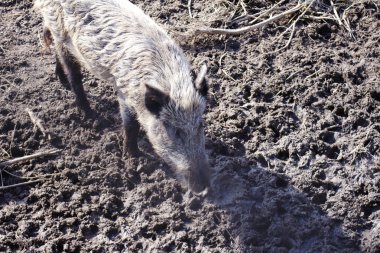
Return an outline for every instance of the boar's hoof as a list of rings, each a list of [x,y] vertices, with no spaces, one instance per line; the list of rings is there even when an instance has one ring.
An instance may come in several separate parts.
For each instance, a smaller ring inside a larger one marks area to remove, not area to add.
[[[143,155],[143,153],[136,147],[130,147],[130,145],[129,145],[125,143],[124,142],[123,149],[123,156],[128,157],[128,156],[133,158],[137,158]]]
[[[79,113],[83,115],[84,115],[85,118],[90,119],[96,119],[97,117],[97,113],[93,110],[89,107],[91,106],[80,106],[79,109]]]
[[[209,188],[205,188],[203,191],[199,192],[193,192],[193,193],[195,196],[203,198],[204,197],[208,194],[209,190]]]

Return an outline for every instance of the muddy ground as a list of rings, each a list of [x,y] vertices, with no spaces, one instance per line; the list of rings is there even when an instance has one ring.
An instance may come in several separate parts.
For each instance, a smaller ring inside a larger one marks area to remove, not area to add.
[[[11,166],[0,174],[4,186],[31,180],[18,177],[40,177],[47,174],[60,173],[38,183],[0,190],[0,252],[380,252],[380,46],[380,17],[375,0],[353,6],[348,13],[352,34],[333,20],[300,19],[288,49],[275,51],[285,44],[288,36],[277,40],[288,25],[289,18],[239,36],[185,36],[184,32],[196,27],[225,27],[234,8],[241,12],[238,1],[192,1],[192,18],[188,15],[187,1],[135,1],[178,40],[195,67],[206,61],[209,66],[210,97],[206,115],[206,147],[213,170],[213,194],[204,200],[192,196],[175,180],[171,171],[153,152],[144,134],[140,133],[139,145],[145,155],[138,159],[123,158],[121,154],[122,133],[117,101],[111,86],[86,74],[85,85],[91,105],[99,114],[98,120],[85,119],[76,109],[73,93],[63,88],[54,75],[55,61],[54,53],[41,50],[41,19],[33,12],[29,1],[1,0],[0,8],[0,161],[22,156],[51,148],[63,149],[61,153]],[[44,136],[33,124],[25,108],[34,112],[49,133]],[[272,1],[246,0],[249,12],[259,11],[253,7],[268,7]],[[317,11],[332,11],[327,1],[320,1],[326,4]]]

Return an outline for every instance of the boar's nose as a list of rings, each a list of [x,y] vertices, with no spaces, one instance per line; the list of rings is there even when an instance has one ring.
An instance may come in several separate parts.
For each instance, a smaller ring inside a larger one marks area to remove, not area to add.
[[[210,169],[206,159],[202,159],[201,161],[197,161],[197,165],[190,169],[189,181],[189,185],[190,189],[195,195],[200,196],[204,196],[208,193],[210,185]]]

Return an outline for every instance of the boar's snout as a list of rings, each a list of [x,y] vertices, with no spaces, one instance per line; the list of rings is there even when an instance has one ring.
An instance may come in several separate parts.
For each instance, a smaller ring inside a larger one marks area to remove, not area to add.
[[[193,167],[189,169],[189,176],[188,180],[190,189],[195,195],[199,195],[203,196],[207,195],[208,191],[210,187],[210,168],[207,159],[202,159],[200,160],[195,162],[194,166],[191,166]]]

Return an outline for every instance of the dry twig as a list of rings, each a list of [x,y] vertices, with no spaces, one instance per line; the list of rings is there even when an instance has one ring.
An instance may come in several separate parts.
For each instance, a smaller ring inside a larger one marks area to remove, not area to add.
[[[256,22],[257,20],[271,12],[286,0],[282,0],[280,1],[272,6],[272,7],[268,9],[261,12],[255,19],[250,22],[250,24],[252,24]]]
[[[246,5],[243,0],[240,0],[239,3],[241,6],[243,10],[245,16],[246,15],[247,15]]]
[[[5,161],[0,162],[0,167],[5,167],[22,162],[34,159],[40,157],[57,154],[58,153],[62,151],[58,149],[49,149],[51,150],[41,151],[30,155],[22,156],[24,157],[19,157]]]
[[[269,14],[277,7],[286,0],[282,0],[272,6],[271,8],[267,9],[264,10],[258,13],[251,15],[246,14],[238,17],[231,21],[231,23],[240,23],[250,19],[254,19],[248,23],[251,24],[253,24],[261,18]]]
[[[195,35],[200,34],[213,34],[234,35],[238,35],[255,30],[255,29],[260,28],[281,18],[293,13],[301,9],[305,5],[301,4],[298,4],[298,5],[284,12],[274,16],[259,23],[253,25],[235,29],[228,29],[212,28],[196,29],[194,32]]]
[[[235,80],[224,68],[223,70],[222,62],[223,58],[228,54],[226,53],[225,53],[219,58],[218,63],[220,68],[222,72],[225,76],[233,81],[235,81]]]
[[[45,180],[47,179],[39,179],[31,181],[15,184],[4,186],[5,185],[0,186],[0,190],[3,190],[12,188],[20,186],[22,186],[35,183],[40,182]]]
[[[348,16],[348,13],[349,9],[353,7],[353,6],[357,4],[358,3],[354,3],[352,4],[347,8],[343,11],[342,18],[344,25],[344,26],[348,32],[349,32],[350,36],[354,38],[353,31],[352,31],[350,23],[347,14]]]
[[[2,171],[11,176],[21,179],[39,179],[43,178],[56,176],[58,175],[62,175],[62,173],[61,172],[55,173],[46,174],[39,176],[27,176],[29,177],[19,176],[12,173],[7,170],[3,169]]]
[[[2,76],[0,76],[1,79],[7,83],[12,86],[14,86],[14,82],[9,81],[9,80]]]
[[[187,6],[190,18],[193,18],[192,11],[191,10],[192,0],[188,0]]]
[[[43,127],[41,119],[40,119],[28,108],[25,109],[25,110],[29,115],[33,124],[34,124],[35,128],[38,128],[40,130],[44,137],[47,135],[46,132],[45,128]],[[50,135],[48,135],[48,139],[50,140]]]
[[[292,29],[292,30],[287,43],[285,43],[287,44],[274,52],[276,52],[280,51],[288,47],[289,46],[294,35],[295,29],[297,23],[306,13],[310,8],[311,6],[315,1],[316,0],[312,0],[308,6],[305,9],[296,19],[292,24],[292,25],[287,28],[283,34],[289,30],[291,27]]]
[[[331,0],[330,1],[330,3],[333,9],[334,14],[337,20],[339,25],[342,25],[343,24],[339,16],[333,1]]]

